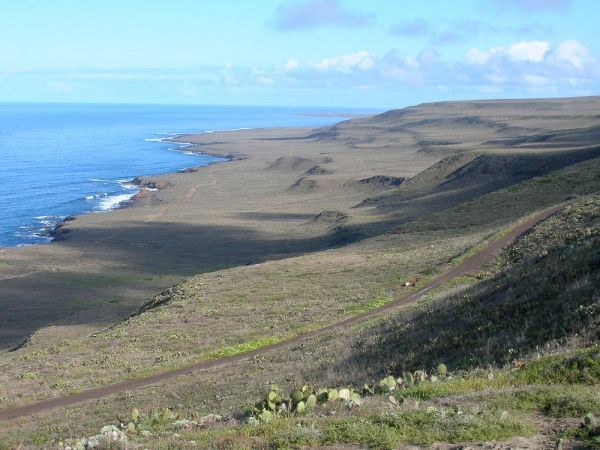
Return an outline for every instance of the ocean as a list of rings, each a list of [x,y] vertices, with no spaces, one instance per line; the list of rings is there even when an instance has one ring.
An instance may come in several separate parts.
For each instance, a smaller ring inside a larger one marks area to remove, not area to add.
[[[137,191],[137,187],[130,183],[133,177],[173,172],[189,167],[219,162],[219,158],[186,152],[185,146],[160,140],[177,134],[206,132],[244,128],[303,126],[323,126],[343,120],[327,113],[354,112],[340,109],[266,107],[82,104],[0,104],[0,203],[2,210],[0,217],[0,247],[9,247],[40,244],[51,240],[50,230],[66,216],[109,211],[126,203]]]

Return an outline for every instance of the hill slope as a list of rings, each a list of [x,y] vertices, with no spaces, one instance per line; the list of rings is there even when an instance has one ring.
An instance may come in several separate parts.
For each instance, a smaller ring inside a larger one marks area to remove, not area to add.
[[[156,178],[171,186],[120,212],[72,221],[65,240],[49,246],[1,254],[0,304],[8,314],[0,319],[6,343],[25,332],[30,338],[14,351],[0,354],[0,408],[4,409],[253,349],[377,308],[409,289],[404,283],[417,279],[417,289],[530,214],[553,205],[571,208],[544,223],[501,255],[495,265],[456,279],[430,293],[423,303],[307,340],[302,344],[210,371],[186,375],[161,384],[74,408],[3,424],[0,447],[56,448],[60,440],[95,433],[137,407],[141,414],[126,438],[130,443],[156,448],[225,447],[363,446],[382,448],[413,444],[446,448],[459,443],[510,440],[511,445],[548,447],[567,429],[578,440],[594,438],[575,431],[585,412],[597,413],[598,249],[600,166],[596,128],[600,112],[599,98],[561,100],[466,102],[421,105],[320,130],[247,131],[211,136],[188,136],[181,138],[216,154],[244,154],[247,158],[189,173]],[[442,361],[451,375],[404,384],[394,393],[397,405],[384,395],[362,398],[358,409],[334,402],[307,415],[283,417],[268,423],[247,426],[244,410],[263,397],[271,382],[279,384],[281,395],[305,384],[358,390],[390,373],[437,372]],[[217,412],[231,421],[209,421],[200,426],[198,417]],[[167,407],[197,424],[179,423]],[[298,181],[312,189],[290,189]],[[539,352],[541,362],[525,363]]]

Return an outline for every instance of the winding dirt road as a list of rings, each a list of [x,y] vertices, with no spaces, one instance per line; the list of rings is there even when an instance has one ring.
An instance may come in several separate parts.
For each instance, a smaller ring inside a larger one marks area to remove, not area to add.
[[[478,253],[466,258],[461,262],[433,280],[425,286],[411,292],[400,295],[389,303],[383,306],[315,330],[310,331],[284,341],[266,346],[252,351],[215,360],[208,360],[174,370],[157,373],[146,377],[124,381],[96,388],[89,389],[69,396],[53,398],[18,407],[9,408],[0,412],[0,421],[4,421],[66,407],[85,402],[99,399],[112,395],[165,381],[175,377],[197,371],[217,368],[292,345],[296,345],[305,340],[336,329],[355,324],[381,314],[394,308],[414,302],[427,292],[443,285],[455,277],[477,269],[490,260],[500,250],[526,231],[547,218],[562,208],[554,207],[537,214],[522,222],[505,235],[493,241]]]

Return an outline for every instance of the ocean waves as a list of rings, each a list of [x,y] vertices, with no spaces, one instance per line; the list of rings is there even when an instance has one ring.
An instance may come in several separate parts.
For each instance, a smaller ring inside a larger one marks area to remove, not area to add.
[[[202,106],[57,104],[33,104],[21,105],[5,103],[0,105],[0,158],[3,163],[0,169],[0,201],[4,213],[0,218],[0,247],[36,244],[50,241],[52,228],[67,216],[109,211],[129,203],[139,188],[130,182],[135,176],[146,176],[179,171],[189,167],[206,165],[222,160],[193,151],[188,144],[173,142],[171,137],[189,133],[214,132],[222,130],[284,126],[314,126],[332,123],[335,119],[306,118],[293,115],[299,111],[268,107],[226,107]]]

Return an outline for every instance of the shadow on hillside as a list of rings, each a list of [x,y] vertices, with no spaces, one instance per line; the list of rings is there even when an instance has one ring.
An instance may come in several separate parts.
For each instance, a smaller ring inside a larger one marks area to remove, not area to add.
[[[313,218],[317,213],[313,214],[303,213],[295,213],[275,212],[271,213],[265,212],[240,212],[235,215],[240,218],[249,220],[266,221],[305,221]]]
[[[522,182],[579,163],[600,157],[600,146],[592,148],[573,151],[566,151],[538,154],[533,153],[521,154],[482,154],[441,178],[435,179],[427,185],[415,188],[401,188],[396,191],[382,196],[366,199],[356,207],[369,206],[375,206],[389,211],[414,202],[428,203],[432,198],[436,198],[439,205],[447,204],[453,206],[463,202],[472,200],[478,196]],[[436,171],[444,164],[443,160],[436,164]],[[449,165],[456,157],[448,157]],[[419,175],[426,173],[427,169]]]
[[[244,227],[181,225],[170,223],[133,223],[120,229],[100,229],[86,228],[59,244],[85,253],[87,267],[97,268],[78,271],[42,271],[26,277],[0,281],[0,348],[16,344],[40,328],[55,325],[99,324],[109,325],[130,314],[160,291],[195,274],[293,256],[346,245],[395,230],[402,225],[402,231],[423,232],[429,229],[453,233],[465,233],[469,226],[500,226],[524,214],[565,199],[572,193],[585,193],[593,188],[596,170],[581,172],[593,177],[583,180],[572,174],[552,182],[556,193],[546,184],[535,185],[535,190],[508,192],[493,198],[488,196],[457,209],[448,209],[476,198],[487,191],[476,186],[425,196],[401,203],[387,215],[377,215],[371,223],[359,225],[348,224],[332,228],[328,233],[306,238],[294,238],[284,235],[273,235]],[[112,237],[98,244],[92,243],[107,236]],[[266,220],[278,218],[258,215]],[[498,202],[505,204],[501,209],[496,206]]]
[[[444,190],[403,199],[373,218],[372,223],[339,225],[326,233],[310,237],[296,238],[281,234],[276,235],[245,227],[163,223],[159,222],[122,224],[119,229],[87,228],[80,230],[71,238],[68,233],[59,245],[73,248],[85,255],[86,268],[79,271],[43,270],[26,277],[0,280],[0,349],[17,344],[38,329],[46,326],[88,324],[109,325],[130,314],[160,291],[195,274],[289,257],[346,245],[389,232],[424,217],[440,215],[437,228],[461,233],[469,226],[502,224],[550,203],[563,200],[572,192],[586,193],[578,187],[594,184],[595,177],[582,181],[572,176],[568,177],[568,185],[556,183],[561,192],[548,193],[550,185],[535,188],[546,196],[529,197],[518,192],[494,200],[508,199],[512,204],[486,206],[485,214],[470,222],[457,213],[442,217],[439,213],[481,196],[486,193],[522,180],[520,176],[508,182],[493,180],[472,185],[466,183],[446,184]],[[600,148],[565,156],[564,160],[550,158],[549,163],[540,165],[542,173],[599,155]],[[252,220],[300,220],[302,215],[256,213],[247,213]],[[483,206],[472,205],[465,211],[471,216]],[[541,173],[529,170],[521,172],[526,179]],[[465,173],[457,171],[453,179],[464,177]],[[419,224],[412,232],[425,231]]]
[[[600,310],[597,305],[600,294],[600,237],[595,236],[576,246],[567,246],[552,250],[547,257],[534,257],[484,282],[425,307],[420,307],[412,312],[403,312],[345,343],[346,353],[333,367],[324,368],[331,382],[339,384],[363,383],[366,379],[377,379],[389,373],[400,374],[404,371],[431,370],[443,362],[452,370],[505,364],[525,354],[572,337],[592,342],[599,340]]]
[[[59,245],[72,248],[85,255],[85,270],[43,270],[25,277],[0,280],[0,349],[16,345],[40,328],[50,326],[89,324],[109,325],[130,314],[160,291],[195,274],[290,257],[348,244],[364,238],[369,235],[358,231],[340,230],[305,238],[295,238],[282,234],[275,235],[249,228],[230,226],[208,226],[153,222],[124,224],[118,229],[85,227],[71,237],[68,232]],[[388,230],[396,221],[386,224],[382,222],[377,225]]]

